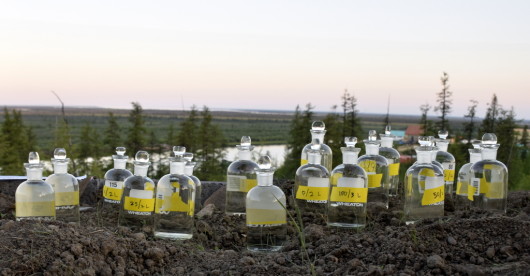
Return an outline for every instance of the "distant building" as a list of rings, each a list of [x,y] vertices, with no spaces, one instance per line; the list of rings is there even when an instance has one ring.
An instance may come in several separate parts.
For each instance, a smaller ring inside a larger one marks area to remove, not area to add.
[[[407,143],[413,144],[417,142],[418,141],[418,137],[422,135],[423,133],[422,126],[418,124],[414,124],[408,126],[405,132],[404,138],[403,140]]]

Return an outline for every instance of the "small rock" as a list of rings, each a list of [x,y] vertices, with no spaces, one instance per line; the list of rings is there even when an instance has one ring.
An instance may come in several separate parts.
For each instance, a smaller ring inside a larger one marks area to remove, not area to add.
[[[501,247],[499,251],[504,254],[508,255],[512,255],[513,253],[513,248],[510,246],[504,246],[502,247]]]
[[[433,256],[429,256],[426,261],[427,261],[427,266],[432,269],[433,268],[442,268],[444,265],[444,259],[438,255],[431,255]]]
[[[14,221],[10,220],[8,221],[1,226],[0,225],[0,230],[10,231],[10,230],[14,228],[16,223]]]
[[[240,260],[240,264],[241,263],[245,265],[254,265],[255,263],[255,261],[252,257],[246,256],[244,257]]]
[[[212,216],[215,210],[215,205],[213,204],[208,204],[200,211],[196,214],[198,218],[208,217]]]
[[[310,240],[318,240],[324,237],[325,235],[323,226],[315,224],[310,224],[309,226],[305,227],[304,231],[306,235],[306,239],[307,238]]]
[[[489,247],[486,252],[487,257],[489,258],[493,258],[495,255],[495,251],[494,247]]]
[[[80,257],[83,252],[82,245],[78,243],[71,245],[71,248],[70,249],[74,255]]]
[[[368,269],[368,270],[367,274],[370,275],[383,275],[383,269],[382,271],[381,267],[374,265],[370,265]]]
[[[158,260],[162,259],[164,256],[164,252],[162,249],[155,247],[153,247],[148,249],[144,252],[144,256],[149,259]]]
[[[277,257],[275,261],[277,261],[275,262],[281,265],[284,265],[286,263],[286,259],[284,257],[280,256],[278,257]]]
[[[145,234],[141,232],[137,233],[132,234],[132,237],[137,240],[145,240],[146,238]]]
[[[456,239],[455,239],[451,236],[450,235],[447,239],[447,242],[452,245],[456,245],[457,243]]]

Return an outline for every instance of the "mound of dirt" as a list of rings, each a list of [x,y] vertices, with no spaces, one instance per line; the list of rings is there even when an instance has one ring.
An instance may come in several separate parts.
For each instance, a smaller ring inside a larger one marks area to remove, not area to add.
[[[369,224],[363,230],[347,230],[327,227],[322,216],[310,213],[303,215],[306,249],[300,247],[299,235],[291,221],[288,228],[288,241],[281,252],[269,253],[255,253],[246,250],[246,234],[245,217],[227,215],[213,205],[208,205],[195,219],[195,234],[191,240],[179,241],[156,239],[145,233],[135,233],[124,227],[103,228],[98,226],[96,208],[89,208],[81,213],[81,225],[58,222],[14,221],[14,192],[0,189],[0,275],[72,275],[305,275],[313,273],[320,275],[431,275],[435,274],[464,275],[502,274],[507,275],[530,275],[530,191],[511,192],[508,199],[509,207],[506,216],[478,210],[449,212],[441,219],[424,220],[414,225],[405,225],[402,219],[401,204],[398,199],[393,199],[388,210],[380,210],[369,213]],[[289,194],[293,181],[281,181],[278,185]]]

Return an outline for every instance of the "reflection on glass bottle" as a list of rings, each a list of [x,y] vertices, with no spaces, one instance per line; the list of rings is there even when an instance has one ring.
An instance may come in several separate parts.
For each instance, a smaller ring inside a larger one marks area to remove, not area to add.
[[[332,171],[330,196],[328,210],[328,225],[340,227],[363,227],[366,223],[366,218],[368,191],[368,178],[364,169],[357,165],[357,158],[361,148],[354,148],[357,141],[357,137],[346,137],[345,140],[346,147],[341,148],[343,156],[343,164],[339,165]]]
[[[230,215],[238,215],[245,214],[245,209],[246,195],[249,190],[257,185],[256,174],[256,169],[258,169],[258,165],[251,160],[251,153],[254,147],[251,144],[251,139],[248,135],[241,138],[241,144],[237,145],[238,151],[238,159],[230,164],[227,170],[226,203],[225,208],[226,213]]]
[[[147,177],[147,172],[150,164],[149,159],[149,154],[144,151],[138,151],[135,156],[134,167],[134,175],[129,177],[124,181],[124,185],[121,203],[119,224],[130,228],[134,231],[152,232],[153,220],[153,214],[155,206],[155,186],[153,180]]]
[[[308,163],[299,167],[296,172],[295,179],[295,185],[294,189],[295,201],[296,206],[303,212],[310,212],[319,213],[325,215],[327,210],[327,205],[329,197],[330,181],[330,173],[325,167],[321,165],[321,159],[322,155],[320,150],[321,148],[320,139],[314,139],[311,148],[308,152]]]
[[[256,172],[257,176],[258,185],[250,190],[247,194],[246,199],[246,222],[248,231],[247,236],[247,248],[252,251],[259,251],[264,252],[279,251],[286,240],[287,233],[286,212],[286,199],[285,195],[281,189],[273,184],[273,179],[274,169],[271,165],[271,161],[269,157],[265,155],[260,157],[258,161],[259,168]]]
[[[49,220],[53,220],[56,216],[55,201],[55,194],[52,187],[49,183],[42,181],[42,173],[44,166],[41,162],[37,152],[30,152],[29,154],[28,163],[24,164],[27,174],[27,180],[21,183],[17,188],[15,193],[16,209],[16,220],[18,221],[26,219]]]
[[[393,143],[395,136],[391,134],[391,128],[388,124],[385,129],[385,134],[380,134],[381,140],[381,146],[379,149],[379,154],[387,159],[389,166],[389,196],[397,196],[398,192],[398,188],[400,179],[399,177],[400,159],[400,155],[398,151],[393,148]]]
[[[436,160],[436,158],[439,148],[437,147],[435,142],[436,138],[433,136],[420,136],[418,140],[421,146],[429,146],[433,148],[432,153],[431,151],[432,158],[432,164],[438,167],[443,171],[444,169],[441,163]]]
[[[325,127],[325,123],[321,121],[313,121],[311,131],[312,141],[316,139],[320,140],[320,145],[321,149],[320,150],[322,157],[320,160],[320,164],[326,168],[330,173],[333,168],[332,165],[332,151],[330,147],[324,143],[324,137],[326,132]],[[301,157],[301,165],[304,165],[308,163],[308,152],[311,148],[311,143],[305,146],[302,150]]]
[[[426,218],[435,218],[444,216],[444,193],[445,189],[443,171],[432,163],[432,153],[435,149],[430,146],[421,146],[416,148],[417,162],[407,170],[404,181],[404,213],[407,224],[411,224],[418,220]]]
[[[471,185],[469,188],[469,193],[473,194],[473,206],[488,210],[497,211],[505,213],[507,205],[508,179],[508,171],[506,166],[501,162],[496,160],[497,151],[499,146],[496,135],[492,133],[483,134],[481,148],[482,160],[478,161],[471,166]]]
[[[117,226],[118,222],[118,218],[120,211],[124,184],[124,180],[133,175],[130,171],[126,169],[126,164],[129,157],[125,155],[126,149],[125,147],[116,147],[116,155],[112,155],[114,162],[114,168],[106,172],[104,176],[105,182],[103,188],[103,199],[100,203],[99,211],[99,216],[101,220],[100,224],[104,226]]]
[[[473,140],[472,144],[474,148],[469,150],[470,156],[470,162],[463,165],[460,169],[458,175],[458,179],[456,191],[455,196],[455,208],[459,210],[469,209],[470,203],[473,198],[473,194],[468,193],[468,189],[470,185],[471,175],[471,166],[482,159],[480,146],[481,140]]]
[[[186,161],[183,157],[186,147],[176,146],[172,148],[175,156],[176,157],[170,158],[170,174],[164,175],[157,184],[154,223],[154,237],[177,239],[192,239],[193,229],[194,203],[193,199],[194,193],[194,184],[192,179],[185,175],[184,171],[185,169]]]
[[[380,141],[377,140],[377,134],[375,130],[370,130],[369,132],[368,139],[364,140],[366,150],[366,154],[362,156],[358,159],[358,163],[366,172],[368,176],[368,208],[377,208],[381,207],[388,208],[389,198],[389,168],[387,159],[379,154]]]
[[[201,182],[197,177],[193,175],[193,171],[196,164],[195,162],[192,162],[194,156],[193,153],[187,152],[185,153],[184,153],[183,157],[186,162],[184,172],[184,174],[194,181],[194,191],[193,200],[195,203],[195,208],[194,206],[195,213],[200,211],[202,208],[202,186]]]
[[[55,197],[56,219],[62,221],[80,223],[79,204],[79,187],[78,180],[72,175],[67,172],[68,164],[70,159],[66,157],[66,150],[63,148],[56,148],[54,152],[54,157],[52,161],[54,168],[54,173],[48,177],[46,181],[51,185],[55,192]]]
[[[447,151],[449,143],[449,140],[447,140],[448,132],[445,130],[440,130],[438,133],[439,139],[436,140],[436,146],[438,149],[435,160],[439,162],[442,166],[444,173],[445,190],[445,194],[446,198],[448,197],[452,197],[455,174],[455,159],[453,155]]]

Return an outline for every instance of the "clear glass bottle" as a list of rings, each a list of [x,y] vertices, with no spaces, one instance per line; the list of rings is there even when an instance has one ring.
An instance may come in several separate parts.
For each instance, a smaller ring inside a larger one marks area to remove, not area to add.
[[[368,177],[364,169],[357,165],[357,161],[360,148],[354,148],[357,141],[357,137],[346,137],[345,140],[346,147],[341,148],[343,155],[343,163],[335,168],[332,172],[332,179],[329,203],[328,208],[328,219],[327,223],[329,226],[346,227],[363,227],[366,223],[367,202],[368,194]]]
[[[186,152],[183,156],[184,160],[186,160],[185,170],[184,174],[193,180],[195,189],[194,188],[194,192],[193,201],[195,202],[194,213],[199,212],[202,208],[202,186],[201,182],[197,177],[193,175],[193,171],[196,164],[195,162],[192,162],[194,156],[193,153]]]
[[[398,192],[398,188],[400,179],[399,175],[400,161],[400,155],[398,151],[393,148],[393,143],[395,136],[391,134],[391,128],[388,124],[385,129],[385,134],[380,134],[381,142],[381,146],[379,149],[379,154],[387,159],[389,166],[389,196],[397,196]]]
[[[327,205],[329,197],[330,183],[330,173],[321,163],[322,154],[320,150],[320,139],[314,139],[311,148],[308,152],[308,163],[299,167],[296,172],[295,177],[295,184],[294,188],[295,202],[296,206],[303,212],[308,212],[319,213],[325,215],[327,212]]]
[[[389,198],[389,171],[388,160],[379,154],[380,141],[377,140],[377,134],[375,130],[370,130],[369,132],[368,139],[364,140],[366,154],[362,156],[358,159],[358,163],[366,172],[368,176],[368,208],[377,208],[381,207],[388,208]]]
[[[152,232],[153,220],[153,215],[155,207],[155,186],[154,181],[147,177],[147,172],[150,164],[149,159],[149,154],[144,151],[138,151],[135,156],[134,167],[134,175],[125,179],[121,203],[119,222],[119,225],[131,228],[134,231]]]
[[[448,132],[444,130],[440,130],[438,133],[439,139],[436,140],[436,146],[438,149],[435,160],[441,164],[444,171],[445,191],[445,198],[452,197],[454,188],[455,170],[456,166],[455,159],[453,155],[446,150],[448,150],[449,140],[447,140]]]
[[[186,147],[176,146],[172,148],[175,156],[176,157],[170,158],[170,173],[161,177],[157,184],[156,191],[156,197],[154,221],[154,237],[177,239],[192,239],[193,231],[194,204],[193,200],[194,192],[194,184],[192,179],[184,174],[186,161],[183,157]]]
[[[404,181],[404,213],[407,225],[421,219],[442,217],[444,214],[444,193],[445,189],[443,171],[432,163],[432,153],[435,149],[430,146],[421,146],[416,148],[417,162],[407,170]]]
[[[230,215],[238,215],[245,214],[245,209],[246,195],[249,190],[257,185],[256,174],[256,169],[259,169],[258,164],[251,160],[251,154],[254,147],[251,144],[251,139],[248,135],[241,138],[241,144],[237,145],[238,151],[238,159],[230,164],[227,170],[227,176],[226,199],[225,212]]]
[[[17,221],[26,219],[45,220],[53,220],[56,218],[55,199],[55,194],[52,186],[48,183],[42,180],[42,173],[44,166],[40,161],[39,156],[37,152],[30,152],[29,154],[28,163],[24,164],[27,174],[27,180],[21,183],[17,188],[15,193],[16,209],[15,217]]]
[[[481,140],[473,140],[472,143],[474,148],[469,150],[470,158],[470,162],[463,165],[460,169],[458,173],[458,180],[456,189],[455,194],[455,208],[458,210],[462,210],[470,208],[470,203],[473,199],[473,193],[468,193],[469,189],[471,177],[471,166],[482,159],[481,154],[480,144]]]
[[[258,185],[250,190],[247,194],[246,199],[246,211],[247,239],[247,249],[252,251],[271,252],[280,250],[285,242],[287,237],[286,204],[286,197],[283,191],[278,187],[273,184],[273,176],[275,168],[271,167],[271,161],[269,157],[265,155],[260,157],[258,161],[259,169],[256,171],[257,175]]]
[[[481,151],[482,159],[471,166],[471,183],[470,192],[473,193],[473,206],[488,210],[506,213],[508,188],[508,171],[506,166],[501,162],[496,159],[497,151],[500,145],[498,144],[496,135],[492,133],[485,133],[482,138]]]
[[[50,175],[45,181],[51,185],[55,192],[55,197],[56,219],[61,221],[78,223],[80,222],[79,203],[79,184],[77,179],[72,175],[67,172],[68,164],[70,159],[66,157],[66,150],[63,148],[56,148],[54,152],[54,157],[52,161],[54,168],[54,174]]]
[[[104,176],[105,182],[103,188],[103,199],[100,203],[98,209],[101,226],[118,226],[118,219],[120,211],[124,184],[125,179],[133,175],[126,167],[128,156],[125,155],[126,149],[125,147],[116,147],[116,155],[112,155],[114,162],[114,168],[106,172]]]
[[[332,163],[332,151],[330,147],[324,143],[324,137],[326,132],[325,127],[325,123],[321,121],[313,121],[311,131],[312,141],[318,139],[320,144],[322,157],[319,163],[326,168],[330,173],[333,168]],[[305,145],[302,150],[301,159],[301,165],[304,165],[308,163],[308,152],[311,148],[312,143]]]

